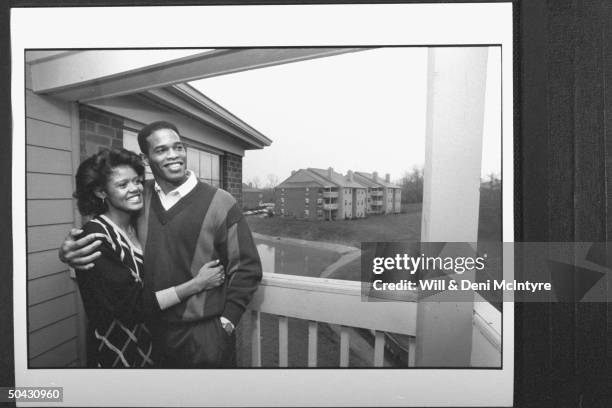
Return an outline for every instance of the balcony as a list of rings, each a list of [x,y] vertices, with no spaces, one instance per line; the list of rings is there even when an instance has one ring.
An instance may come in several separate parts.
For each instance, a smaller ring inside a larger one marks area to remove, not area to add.
[[[324,191],[323,193],[323,197],[326,198],[338,198],[339,196],[339,195],[338,191]]]
[[[340,325],[340,346],[339,367],[348,367],[352,328],[369,329],[374,335],[373,366],[382,367],[384,362],[385,332],[391,332],[411,336],[415,336],[416,326],[416,302],[363,302],[360,282],[297,276],[280,274],[264,273],[264,278],[249,307],[250,311],[245,317],[250,317],[251,366],[261,368],[261,328],[260,319],[262,313],[278,315],[278,334],[279,338],[278,361],[279,367],[287,367],[289,358],[289,329],[288,318],[296,318],[308,321],[308,367],[317,367],[318,322]],[[410,337],[409,354],[414,357],[414,337]],[[414,365],[414,361],[409,359],[409,365]]]
[[[318,323],[338,325],[340,342],[338,361],[340,367],[349,367],[349,352],[358,339],[350,337],[356,336],[354,328],[365,329],[372,335],[373,345],[370,349],[372,365],[376,367],[385,367],[385,347],[397,346],[396,337],[388,333],[395,333],[407,340],[407,367],[417,366],[416,351],[419,346],[421,355],[427,355],[427,344],[419,344],[419,329],[435,330],[435,319],[417,323],[417,304],[415,294],[409,294],[395,302],[363,301],[360,282],[269,273],[264,273],[261,284],[243,318],[242,347],[239,352],[242,357],[242,366],[262,367],[262,345],[261,314],[275,315],[278,320],[278,367],[288,367],[289,357],[289,317],[308,321],[307,358],[307,367],[317,367]],[[472,326],[471,349],[471,361],[478,366],[500,367],[501,361],[501,337],[499,333],[500,315],[494,316],[479,299],[474,305],[473,320],[467,323]],[[459,337],[448,339],[449,350],[466,348]]]
[[[381,199],[373,199],[372,201],[372,205],[377,206],[382,206],[383,204],[383,200]]]
[[[373,190],[369,192],[372,197],[382,197],[383,195],[383,191],[381,190]]]
[[[323,209],[326,210],[337,210],[338,208],[338,204],[336,203],[324,203],[323,205]]]

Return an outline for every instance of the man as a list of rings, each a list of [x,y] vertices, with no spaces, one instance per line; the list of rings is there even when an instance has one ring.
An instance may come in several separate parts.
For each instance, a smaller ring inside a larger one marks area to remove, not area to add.
[[[218,259],[225,269],[226,284],[193,296],[183,303],[163,311],[154,334],[155,344],[162,357],[161,367],[199,368],[236,366],[234,329],[261,280],[261,263],[249,228],[235,199],[225,191],[197,180],[196,176],[186,169],[186,152],[176,127],[172,123],[160,121],[145,126],[138,134],[138,144],[156,179],[145,184],[145,203],[137,222],[137,230],[144,252],[145,282],[155,291],[180,284],[191,278],[205,262]],[[60,258],[74,267],[85,269],[97,258],[94,250],[98,244],[90,243],[95,237],[74,241],[72,232],[60,249]],[[177,296],[173,291],[166,291],[164,296]]]

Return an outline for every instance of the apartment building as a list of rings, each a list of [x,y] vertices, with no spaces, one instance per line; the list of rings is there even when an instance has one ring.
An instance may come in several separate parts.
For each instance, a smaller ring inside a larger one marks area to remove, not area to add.
[[[308,170],[316,174],[337,186],[338,210],[338,218],[343,219],[364,218],[367,214],[367,187],[355,181],[354,175],[350,170],[346,176],[336,172],[331,167],[327,169],[321,169],[309,168]]]
[[[390,174],[387,173],[384,179],[379,177],[377,172],[370,173],[362,172],[355,172],[354,177],[357,182],[367,186],[368,202],[367,208],[369,214],[383,214],[400,213],[401,209],[401,187],[395,184],[390,181]]]
[[[293,171],[291,176],[278,185],[275,192],[276,215],[304,219],[327,220],[364,218],[369,214],[385,214],[400,213],[401,207],[401,188],[391,182],[389,173],[384,179],[379,177],[377,172],[371,173],[348,171],[346,176],[334,171],[332,167],[326,169],[310,168]]]
[[[275,189],[275,210],[277,215],[284,217],[315,220],[333,220],[338,218],[338,199],[339,195],[338,186],[308,169],[302,169],[292,172],[291,176],[279,184]]]

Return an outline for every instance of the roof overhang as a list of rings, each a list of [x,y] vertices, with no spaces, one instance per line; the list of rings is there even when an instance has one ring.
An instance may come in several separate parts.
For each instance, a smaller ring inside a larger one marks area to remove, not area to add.
[[[364,48],[294,47],[292,48],[243,48],[195,50],[188,55],[183,52],[179,57],[171,58],[178,50],[157,50],[153,53],[149,50],[94,50],[58,53],[44,58],[29,58],[32,88],[35,93],[48,95],[67,101],[78,101],[84,103],[103,98],[139,93],[150,90],[210,77],[266,67],[364,50]],[[164,54],[171,59],[164,60]]]
[[[188,84],[179,84],[157,89],[151,89],[141,93],[146,97],[155,101],[169,108],[180,112],[202,122],[238,139],[245,149],[260,149],[270,145],[272,141],[255,129],[210,99]]]
[[[143,50],[28,51],[27,55],[31,84],[33,92],[71,102],[92,103],[114,97],[139,94],[214,127],[236,138],[245,149],[260,149],[271,144],[271,140],[186,83],[200,79],[266,67],[365,50],[361,48],[294,47],[290,48],[243,48],[187,50],[183,49]]]

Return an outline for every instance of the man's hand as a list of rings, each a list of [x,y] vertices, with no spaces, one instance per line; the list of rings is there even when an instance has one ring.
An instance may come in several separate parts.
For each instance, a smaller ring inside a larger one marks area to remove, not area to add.
[[[70,266],[75,269],[86,270],[93,268],[94,264],[93,261],[97,259],[102,253],[96,250],[102,243],[101,239],[105,236],[99,233],[90,234],[80,239],[75,238],[83,232],[81,229],[72,228],[59,249],[59,259]]]

